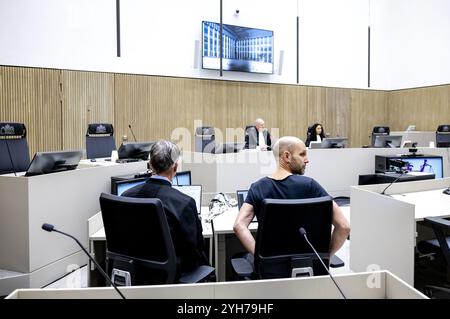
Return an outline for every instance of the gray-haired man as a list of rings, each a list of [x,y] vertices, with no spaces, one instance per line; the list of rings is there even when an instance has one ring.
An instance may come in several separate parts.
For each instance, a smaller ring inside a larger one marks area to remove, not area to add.
[[[180,273],[189,272],[201,265],[209,265],[208,260],[206,256],[201,223],[199,219],[194,199],[173,188],[172,187],[172,180],[176,173],[180,154],[179,148],[173,142],[162,140],[155,143],[152,147],[149,155],[150,159],[149,163],[154,174],[146,183],[133,187],[122,194],[122,196],[145,198],[159,198],[162,202],[170,229],[171,234],[177,257]]]

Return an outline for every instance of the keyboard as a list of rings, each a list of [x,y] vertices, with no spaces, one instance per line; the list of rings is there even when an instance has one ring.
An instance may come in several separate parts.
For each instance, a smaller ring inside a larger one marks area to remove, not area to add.
[[[139,159],[128,158],[124,159],[119,159],[118,158],[117,163],[124,163],[137,162],[141,160]]]

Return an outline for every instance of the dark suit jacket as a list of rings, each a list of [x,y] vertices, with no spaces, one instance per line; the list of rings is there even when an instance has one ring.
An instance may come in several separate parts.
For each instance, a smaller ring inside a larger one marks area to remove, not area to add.
[[[255,147],[259,145],[259,132],[256,127],[257,126],[251,126],[246,129],[245,136],[245,149],[252,149],[257,148]],[[271,139],[270,134],[268,130],[264,130],[263,132],[264,138],[266,144],[269,148],[270,150],[271,144]]]
[[[122,194],[122,196],[145,198],[158,198],[161,200],[167,219],[177,257],[179,273],[189,272],[201,265],[209,265],[205,248],[201,222],[198,215],[194,199],[173,188],[169,182],[165,180],[155,179],[150,178],[146,183],[133,187]]]

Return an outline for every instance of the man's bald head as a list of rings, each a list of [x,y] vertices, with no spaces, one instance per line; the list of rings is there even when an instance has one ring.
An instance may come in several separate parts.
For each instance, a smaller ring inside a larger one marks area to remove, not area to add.
[[[307,152],[306,147],[303,141],[296,137],[290,136],[286,136],[281,138],[277,141],[273,147],[273,152],[275,157],[278,162],[279,168],[286,170],[294,174],[298,174],[303,175],[305,171],[306,165],[309,162],[307,156]]]
[[[294,145],[298,145],[301,146],[306,147],[303,141],[300,139],[296,137],[292,136],[284,136],[279,139],[274,145],[272,149],[275,157],[277,159],[286,151],[292,152],[293,148]]]

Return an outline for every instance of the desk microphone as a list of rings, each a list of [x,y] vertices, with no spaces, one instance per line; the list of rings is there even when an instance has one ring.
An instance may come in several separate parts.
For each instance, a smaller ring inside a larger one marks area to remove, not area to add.
[[[14,165],[12,157],[9,146],[8,140],[6,137],[5,141],[9,157],[11,164],[12,169],[15,176],[17,176],[16,170]]]
[[[128,126],[133,136],[135,142],[137,142],[135,135],[132,129],[131,124],[130,123]]]
[[[54,225],[46,223],[42,224],[42,229],[49,232],[55,231],[56,232],[71,238],[76,241],[77,244],[81,247],[84,252],[95,265],[105,279],[113,286],[120,296],[124,299],[126,299],[124,295],[121,293],[117,287],[103,270],[100,266],[95,260],[86,250],[83,246],[75,237],[71,235],[55,229]]]
[[[306,230],[302,227],[300,227],[299,230],[300,233],[304,238],[315,254],[316,255],[323,266],[332,280],[343,297],[345,299],[347,299],[343,292],[342,291],[339,286],[336,282],[326,266],[317,252],[313,246],[309,241],[306,235]]]
[[[386,195],[385,192],[389,187],[400,179],[404,174],[408,172],[409,171],[406,170],[402,171],[400,175],[387,186],[386,187],[386,188],[379,194]]]

